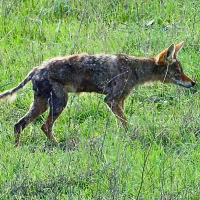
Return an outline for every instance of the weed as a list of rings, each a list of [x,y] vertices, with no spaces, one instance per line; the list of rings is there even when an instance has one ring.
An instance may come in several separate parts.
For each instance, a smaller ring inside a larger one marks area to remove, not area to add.
[[[199,199],[200,195],[199,124],[200,108],[198,85],[194,89],[190,90],[171,85],[162,85],[157,83],[150,86],[141,86],[133,90],[133,94],[126,103],[125,113],[130,123],[129,131],[125,132],[123,128],[116,124],[115,118],[108,111],[103,102],[103,96],[92,94],[84,94],[80,97],[70,95],[68,106],[56,123],[54,127],[57,139],[63,142],[67,140],[66,149],[56,148],[43,148],[43,142],[45,138],[40,130],[40,125],[43,117],[39,118],[23,132],[20,147],[14,148],[13,124],[28,110],[33,98],[30,85],[19,92],[17,98],[12,105],[5,102],[0,102],[0,199],[139,199]],[[0,5],[0,92],[15,86],[33,67],[39,65],[44,60],[55,56],[86,52],[91,53],[125,53],[138,56],[145,56],[156,55],[160,50],[169,45],[184,40],[184,46],[179,56],[186,73],[199,82],[199,51],[200,47],[199,40],[200,17],[199,12],[199,1],[170,1],[154,0],[150,2],[141,0],[135,1],[125,1],[109,0],[103,1],[71,0],[29,1],[15,0],[11,1],[1,0]]]

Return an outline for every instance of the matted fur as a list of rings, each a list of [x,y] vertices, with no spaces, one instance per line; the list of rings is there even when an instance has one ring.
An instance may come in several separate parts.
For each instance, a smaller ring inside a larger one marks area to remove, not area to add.
[[[48,117],[42,126],[42,130],[55,146],[58,143],[52,132],[53,124],[66,106],[68,98],[68,93],[94,92],[106,95],[104,102],[105,101],[112,111],[121,121],[125,128],[127,125],[127,121],[124,114],[124,101],[129,95],[132,89],[136,85],[148,82],[160,81],[164,83],[172,83],[189,88],[195,85],[195,82],[193,81],[184,74],[180,63],[177,59],[177,55],[183,44],[183,41],[177,45],[172,44],[170,47],[164,50],[155,57],[137,57],[124,54],[109,55],[105,54],[99,54],[91,55],[86,53],[67,56],[65,57],[57,57],[42,63],[41,66],[35,67],[19,85],[12,89],[4,92],[0,94],[0,99],[8,98],[14,94],[29,81],[32,80],[34,95],[34,101],[26,115],[19,120],[14,126],[15,144],[18,145],[21,131],[30,123],[49,108],[50,110]]]

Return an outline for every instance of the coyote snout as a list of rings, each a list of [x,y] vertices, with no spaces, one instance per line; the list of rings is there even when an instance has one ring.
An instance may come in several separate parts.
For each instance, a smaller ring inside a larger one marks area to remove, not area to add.
[[[179,72],[179,73],[176,74],[176,76],[174,76],[174,81],[173,83],[184,87],[189,88],[195,85],[196,83],[183,73],[183,72],[182,68]]]
[[[30,123],[49,108],[50,112],[46,120],[42,126],[42,130],[48,138],[52,141],[53,145],[57,145],[57,141],[52,132],[53,124],[66,106],[68,99],[68,93],[75,92],[75,93],[84,92],[94,92],[106,95],[104,102],[109,106],[112,111],[121,121],[124,126],[127,127],[127,121],[123,111],[124,111],[124,101],[129,95],[132,89],[135,85],[142,84],[146,82],[159,81],[165,83],[172,83],[189,88],[195,85],[195,82],[193,81],[184,74],[180,63],[177,59],[177,55],[183,44],[181,41],[178,45],[172,45],[164,50],[155,57],[141,57],[129,56],[125,54],[110,55],[100,54],[91,55],[87,54],[72,55],[64,57],[57,57],[45,62],[40,66],[34,68],[20,84],[14,88],[6,91],[0,94],[0,99],[7,98],[13,95],[18,90],[24,86],[28,81],[32,80],[34,95],[34,101],[26,115],[19,120],[14,126],[15,144],[18,145],[21,131]]]

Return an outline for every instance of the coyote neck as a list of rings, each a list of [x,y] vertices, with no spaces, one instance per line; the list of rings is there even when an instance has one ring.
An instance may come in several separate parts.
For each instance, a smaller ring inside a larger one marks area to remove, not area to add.
[[[136,58],[136,59],[133,65],[131,66],[133,67],[138,79],[137,84],[142,84],[150,82],[158,81],[162,81],[163,75],[162,77],[161,70],[161,66],[156,65],[155,60],[154,58]]]

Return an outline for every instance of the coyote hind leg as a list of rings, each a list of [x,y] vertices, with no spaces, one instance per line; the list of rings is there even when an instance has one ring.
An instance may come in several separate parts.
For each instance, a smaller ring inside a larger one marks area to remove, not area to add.
[[[20,134],[25,127],[40,115],[46,111],[48,107],[48,103],[47,99],[46,99],[37,92],[35,92],[34,95],[34,101],[30,107],[30,108],[26,115],[19,120],[14,126],[15,144],[15,146],[18,146],[20,137]]]
[[[57,90],[59,90],[59,92],[53,92],[51,93],[51,97],[49,98],[49,102],[50,110],[49,114],[46,120],[42,126],[41,128],[42,130],[51,142],[52,142],[53,146],[57,146],[58,143],[56,139],[53,134],[52,128],[55,121],[59,116],[62,112],[66,106],[67,102],[67,96],[62,89],[62,88],[57,87]]]

